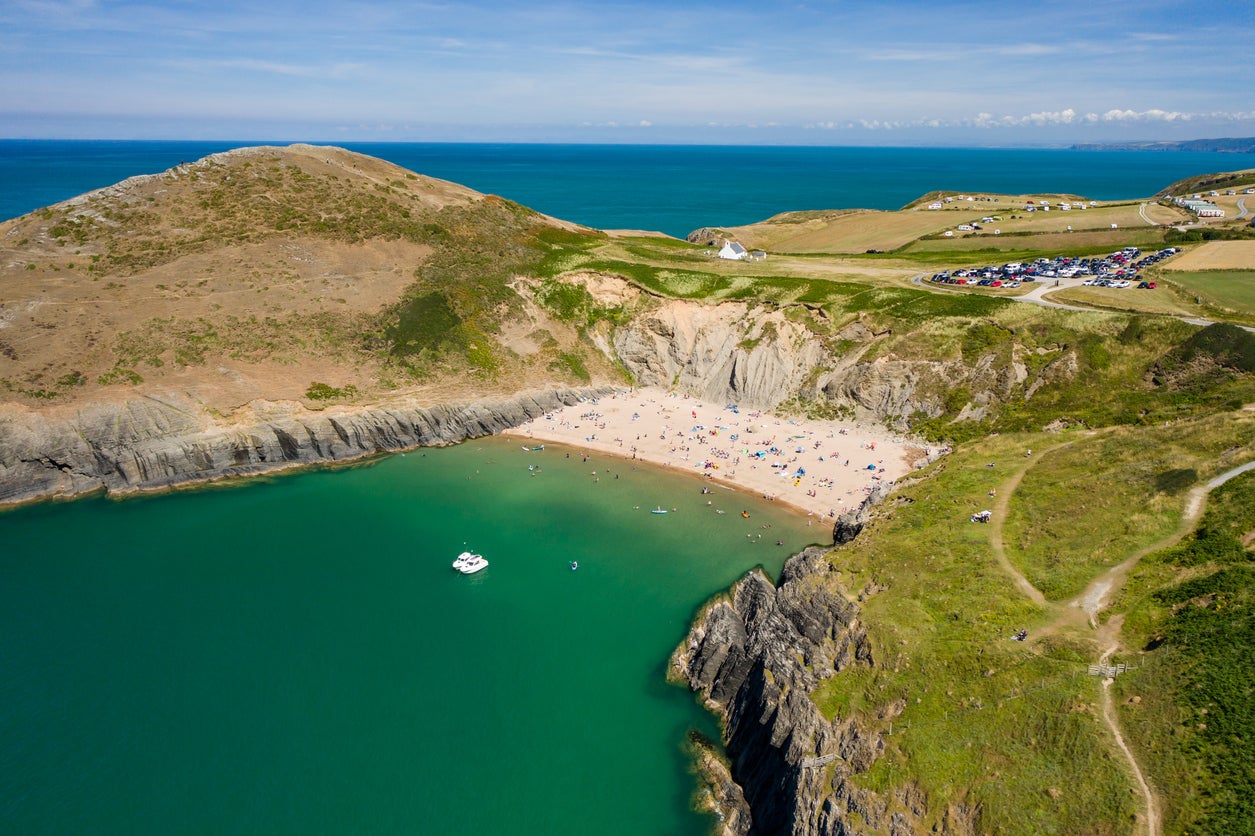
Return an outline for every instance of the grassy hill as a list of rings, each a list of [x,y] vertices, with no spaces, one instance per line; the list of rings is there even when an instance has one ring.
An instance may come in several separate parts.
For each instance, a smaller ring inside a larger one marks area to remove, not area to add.
[[[527,307],[510,285],[516,276],[534,272],[555,249],[595,235],[508,202],[337,148],[293,147],[240,149],[107,188],[0,225],[0,281],[5,329],[0,335],[0,352],[6,357],[0,387],[20,402],[63,402],[102,397],[142,382],[194,390],[224,412],[260,390],[276,398],[300,398],[314,382],[327,391],[370,396],[441,379],[446,393],[458,373],[470,373],[484,389],[509,370],[515,382],[575,381],[564,357],[575,350],[576,336]]]

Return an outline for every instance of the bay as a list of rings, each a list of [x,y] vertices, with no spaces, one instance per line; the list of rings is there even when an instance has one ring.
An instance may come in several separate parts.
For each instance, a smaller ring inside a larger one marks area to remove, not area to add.
[[[484,439],[452,448],[410,452],[364,466],[124,501],[94,500],[35,506],[0,514],[0,817],[9,833],[313,832],[579,834],[698,834],[709,824],[689,808],[694,784],[682,746],[690,727],[718,732],[687,691],[664,683],[664,663],[701,603],[757,563],[773,572],[815,532],[783,508],[725,491],[704,497],[698,476],[634,467],[630,461],[569,457],[557,447],[530,454],[508,439]],[[449,564],[464,547],[483,554],[491,565],[473,577],[456,574]]]

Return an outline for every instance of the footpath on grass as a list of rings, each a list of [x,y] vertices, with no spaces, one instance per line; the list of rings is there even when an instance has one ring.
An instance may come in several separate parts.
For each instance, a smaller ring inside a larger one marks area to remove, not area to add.
[[[1118,612],[1101,624],[1097,617],[1110,603],[1112,590],[1118,590],[1129,573],[1143,557],[1173,546],[1193,531],[1201,516],[1208,494],[1235,477],[1255,469],[1255,460],[1233,468],[1194,488],[1188,496],[1180,523],[1173,533],[1157,542],[1139,549],[1117,565],[1096,576],[1081,594],[1064,603],[1053,604],[1007,559],[1003,525],[1011,499],[1035,460],[1027,457],[1024,465],[1001,484],[990,531],[991,548],[1000,566],[1015,583],[1016,587],[1036,605],[1055,610],[1055,618],[1044,626],[1035,630],[1031,641],[1036,642],[1067,627],[1083,626],[1086,621],[1095,632],[1095,639],[1103,649],[1095,664],[1102,668],[1121,647],[1120,635],[1124,615]],[[1102,717],[1129,766],[1143,799],[1142,826],[1149,836],[1160,836],[1159,800],[1136,757],[1125,741],[1112,704],[1110,688],[1114,680],[1107,676],[1102,683]],[[1068,446],[1071,442],[1065,442],[1042,452],[1049,452]]]

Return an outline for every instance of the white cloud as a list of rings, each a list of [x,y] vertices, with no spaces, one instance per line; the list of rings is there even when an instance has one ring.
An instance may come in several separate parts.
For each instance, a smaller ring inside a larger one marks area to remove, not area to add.
[[[1255,111],[1231,111],[1185,112],[1153,108],[1140,111],[1129,109],[1113,109],[1103,112],[1080,112],[1072,107],[1060,110],[1040,111],[1023,114],[995,114],[983,111],[969,118],[924,118],[905,120],[900,119],[862,118],[847,121],[819,120],[803,124],[804,129],[843,130],[858,128],[870,131],[888,131],[912,128],[933,128],[938,129],[971,128],[987,129],[1108,124],[1157,123],[1166,124],[1203,121],[1211,123],[1239,123],[1255,120]]]

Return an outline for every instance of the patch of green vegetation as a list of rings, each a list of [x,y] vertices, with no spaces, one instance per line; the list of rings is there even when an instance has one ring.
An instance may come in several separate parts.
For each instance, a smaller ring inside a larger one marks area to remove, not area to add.
[[[557,357],[548,367],[552,370],[567,374],[584,383],[591,383],[591,376],[579,351],[560,352]]]
[[[1223,834],[1249,832],[1255,827],[1255,775],[1249,767],[1255,760],[1255,670],[1249,661],[1255,635],[1255,553],[1245,550],[1243,555],[1217,554],[1221,562],[1193,563],[1209,557],[1196,546],[1213,539],[1232,509],[1225,511],[1226,496],[1241,495],[1238,504],[1249,528],[1255,495],[1255,477],[1248,475],[1230,482],[1212,494],[1223,508],[1214,516],[1210,508],[1191,545],[1184,545],[1146,563],[1142,577],[1154,576],[1188,552],[1187,562],[1196,567],[1186,579],[1143,596],[1125,623],[1125,638],[1145,645],[1141,666],[1116,680],[1120,721],[1162,800],[1164,832]]]
[[[1241,384],[1255,368],[1255,334],[1228,323],[1215,323],[1198,331],[1165,353],[1152,366],[1153,380],[1171,392],[1189,394],[1212,390],[1227,383]]]
[[[107,372],[97,377],[97,382],[101,385],[110,385],[118,383],[125,383],[133,385],[137,385],[143,382],[143,377],[133,369],[116,366]]]
[[[313,382],[307,389],[305,393],[306,398],[313,401],[324,402],[334,400],[344,400],[351,399],[358,394],[357,387],[351,384],[341,387],[333,387],[328,384],[320,382]]]
[[[494,374],[501,366],[501,353],[494,337],[500,318],[523,303],[511,286],[516,277],[543,275],[578,256],[600,236],[545,226],[534,212],[499,198],[488,198],[475,205],[441,209],[427,226],[438,226],[439,245],[415,273],[415,280],[400,302],[387,308],[372,330],[379,336],[366,341],[365,346],[410,366],[413,375],[420,356],[425,367],[465,364],[483,374]],[[542,287],[552,294],[556,309],[575,318],[577,307],[587,321],[617,317],[616,310],[595,307],[583,289],[559,282],[545,282]]]
[[[535,293],[536,300],[560,320],[587,327],[601,321],[618,322],[623,320],[625,312],[623,306],[607,306],[599,304],[583,285],[566,282],[558,279],[545,279],[537,287]]]
[[[1005,346],[1010,340],[1012,336],[1008,330],[994,323],[983,322],[970,326],[962,343],[962,353],[964,357],[976,358],[996,347]]]
[[[1235,227],[1227,226],[1207,226],[1207,227],[1183,230],[1173,227],[1166,230],[1162,241],[1167,244],[1184,244],[1211,241],[1236,240],[1246,240],[1255,238],[1255,231],[1248,226]]]
[[[446,293],[439,290],[433,290],[408,300],[397,309],[394,319],[385,327],[385,337],[394,355],[403,356],[438,351],[448,345],[458,343],[460,335],[458,329],[463,320],[454,310]]]
[[[964,798],[966,804],[981,807],[981,832],[1060,833],[1122,831],[1134,813],[1128,780],[1109,746],[1097,709],[1099,683],[1085,674],[1091,648],[1065,636],[1023,644],[1009,640],[1015,629],[1028,629],[1053,616],[1030,602],[996,563],[990,539],[993,527],[970,524],[969,513],[985,505],[992,478],[1004,478],[1025,464],[1024,447],[1043,444],[1043,436],[1003,436],[968,443],[920,474],[901,480],[898,497],[873,519],[855,544],[837,549],[830,558],[841,584],[862,600],[861,624],[867,624],[874,666],[856,665],[823,682],[812,696],[826,716],[857,719],[861,734],[885,733],[886,755],[855,782],[891,795],[912,784],[932,799]]]
[[[1208,418],[1132,430],[1116,428],[1100,436],[1075,439],[1065,447],[1035,454],[1012,503],[1004,529],[1008,559],[1050,600],[1063,600],[1080,593],[1093,577],[1135,552],[1168,537],[1178,526],[1187,498],[1185,469],[1209,476],[1217,470],[1216,451],[1231,449],[1255,449],[1255,419],[1221,415]]]
[[[1210,494],[1205,515],[1193,533],[1178,545],[1161,553],[1161,560],[1176,566],[1194,567],[1212,564],[1217,565],[1255,560],[1255,541],[1251,538],[1255,531],[1255,475],[1245,475],[1231,480]]]

